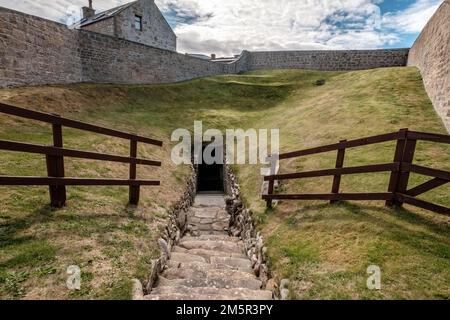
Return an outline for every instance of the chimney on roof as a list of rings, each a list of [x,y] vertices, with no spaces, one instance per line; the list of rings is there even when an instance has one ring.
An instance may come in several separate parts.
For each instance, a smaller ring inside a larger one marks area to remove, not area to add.
[[[211,54],[211,60],[215,60],[216,58],[216,54]]]
[[[83,15],[83,19],[86,19],[95,16],[95,10],[93,8],[92,4],[92,0],[89,0],[89,7],[82,7]]]

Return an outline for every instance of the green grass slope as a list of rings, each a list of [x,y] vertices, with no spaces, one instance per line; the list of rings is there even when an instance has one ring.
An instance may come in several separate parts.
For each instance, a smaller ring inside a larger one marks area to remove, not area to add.
[[[47,188],[1,187],[0,228],[0,297],[7,298],[129,298],[130,276],[145,277],[150,259],[156,254],[155,241],[164,225],[168,207],[181,195],[188,168],[170,164],[170,133],[177,128],[192,129],[194,120],[202,120],[205,128],[279,128],[282,152],[397,130],[406,127],[415,130],[446,133],[424,90],[418,70],[411,68],[389,68],[354,72],[320,72],[295,70],[261,71],[235,76],[221,76],[168,85],[136,86],[101,85],[90,84],[9,89],[0,90],[0,100],[14,104],[159,138],[166,142],[162,151],[152,147],[140,149],[140,156],[164,159],[163,169],[139,167],[137,175],[142,178],[159,178],[164,182],[160,188],[144,188],[139,209],[126,208],[127,189],[120,187],[97,188],[85,187],[68,187],[68,206],[56,212],[47,207]],[[273,210],[267,211],[259,194],[261,179],[258,166],[235,166],[246,204],[251,208],[268,245],[271,268],[276,278],[287,277],[291,279],[292,298],[449,298],[450,261],[449,218],[407,206],[403,209],[386,209],[381,202],[353,202],[330,205],[320,202],[282,202]],[[49,126],[0,115],[0,139],[50,144]],[[127,142],[72,130],[64,129],[66,147],[127,154]],[[45,161],[41,156],[0,152],[0,175],[45,175]],[[127,177],[127,166],[67,159],[67,175],[94,177]],[[392,162],[393,144],[386,143],[375,147],[366,147],[347,152],[346,165]],[[388,175],[375,174],[343,177],[342,191],[386,191]],[[418,147],[417,163],[450,170],[450,148],[421,142]],[[282,172],[330,167],[334,165],[335,153],[282,162]],[[282,186],[287,192],[330,192],[331,178],[299,180]],[[66,268],[72,264],[80,265],[84,274],[81,292],[70,292],[65,288]],[[380,265],[382,273],[382,290],[374,292],[366,288],[366,267],[372,264]],[[429,194],[426,198],[441,204],[450,205],[448,185]],[[314,85],[317,79],[326,79],[325,86]],[[412,183],[417,184],[423,179],[413,175]]]

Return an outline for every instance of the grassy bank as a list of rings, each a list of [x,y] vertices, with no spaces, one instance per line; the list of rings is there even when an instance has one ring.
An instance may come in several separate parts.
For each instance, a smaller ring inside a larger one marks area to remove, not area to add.
[[[170,133],[177,128],[192,129],[194,120],[202,120],[205,128],[279,128],[282,152],[397,130],[403,128],[441,133],[445,132],[426,95],[418,71],[412,67],[351,72],[262,71],[236,76],[221,76],[168,85],[140,86],[96,85],[92,84],[8,89],[0,90],[0,100],[69,117],[162,139],[166,143],[163,151],[150,147],[140,150],[140,156],[165,160],[163,168],[157,171],[143,167],[137,170],[140,178],[159,178],[164,182],[160,188],[144,188],[141,205],[136,209],[126,207],[127,188],[68,188],[68,207],[54,212],[49,208],[46,188],[2,188],[0,214],[0,296],[7,298],[129,298],[129,277],[144,277],[149,261],[156,253],[155,242],[171,204],[180,196],[188,169],[170,164]],[[268,243],[271,266],[276,276],[291,278],[292,298],[449,298],[450,264],[449,218],[407,206],[400,210],[386,209],[380,202],[344,203],[331,206],[320,202],[285,202],[268,212],[259,196],[261,180],[258,166],[238,166],[237,171],[246,204],[251,208]],[[49,144],[51,136],[47,126],[0,115],[0,139]],[[127,154],[127,142],[67,129],[64,133],[66,147]],[[0,175],[45,175],[45,160],[39,156],[1,152]],[[127,177],[127,166],[67,159],[67,174],[91,177]],[[392,143],[367,148],[347,153],[346,166],[392,161]],[[388,175],[378,174],[342,178],[342,191],[385,191]],[[450,149],[425,143],[420,145],[417,154],[418,163],[450,170]],[[282,162],[282,171],[287,172],[334,166],[335,154]],[[329,192],[330,179],[305,180],[282,186],[288,191]],[[69,264],[81,265],[84,276],[82,291],[74,293],[65,289],[66,269]],[[366,268],[372,264],[380,265],[383,289],[377,293],[365,288]],[[426,196],[430,200],[450,206],[448,185]],[[320,78],[327,82],[322,87],[315,84]],[[413,184],[423,180],[413,176]]]

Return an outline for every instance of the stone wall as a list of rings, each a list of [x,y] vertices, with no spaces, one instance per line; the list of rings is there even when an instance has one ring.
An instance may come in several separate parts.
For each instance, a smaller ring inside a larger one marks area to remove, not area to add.
[[[207,76],[228,73],[228,66],[177,53],[169,50],[165,50],[85,30],[72,30],[61,24],[5,8],[0,7],[0,87],[88,82],[137,84],[144,83],[163,83],[180,81]]]
[[[353,70],[360,70],[384,67],[406,66],[409,49],[383,49],[379,50],[347,50],[325,51],[277,51],[255,52],[246,52],[247,70],[272,69],[304,69],[330,71]]]
[[[228,72],[232,74],[238,74],[243,72],[250,71],[249,64],[250,52],[244,50],[236,61],[227,65],[228,67]]]
[[[78,49],[77,34],[61,24],[15,11],[0,7],[0,87],[44,84],[67,83],[82,82],[80,55]]]
[[[227,73],[228,66],[177,53],[172,51],[160,49],[117,38],[80,30],[79,33],[79,48],[82,61],[82,67],[83,81],[87,82],[140,84],[147,83],[165,83],[181,81],[195,78]]]
[[[132,84],[177,82],[195,78],[223,74],[232,74],[259,69],[294,68],[325,70],[352,70],[406,65],[408,49],[390,50],[339,51],[292,51],[270,52],[252,52],[244,51],[238,60],[229,64],[217,63],[138,43],[86,30],[71,30],[61,24],[0,7],[0,70],[0,87],[25,85],[60,84],[79,82],[122,83]],[[154,5],[153,0],[147,2]]]
[[[251,70],[281,68],[299,68],[325,70],[350,70],[406,65],[407,50],[328,51],[251,52],[244,51],[238,60],[229,64],[217,63],[138,43],[103,34],[85,30],[71,30],[61,24],[0,7],[0,87],[27,85],[60,84],[79,82],[119,83],[133,84],[178,82],[195,78],[223,74],[234,74]],[[153,1],[148,2],[154,5]]]
[[[410,50],[408,65],[418,67],[422,75],[426,90],[437,112],[443,120],[448,132],[450,132],[450,0],[446,0],[440,7],[435,14],[430,20]]]

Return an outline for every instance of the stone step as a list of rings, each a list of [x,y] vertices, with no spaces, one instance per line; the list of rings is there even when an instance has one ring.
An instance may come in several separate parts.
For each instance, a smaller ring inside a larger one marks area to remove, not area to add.
[[[172,252],[170,257],[170,261],[177,262],[201,262],[205,263],[209,262],[207,259],[201,256],[190,254],[183,253],[177,252]]]
[[[219,231],[211,230],[197,230],[199,231],[195,231],[195,236],[199,236],[208,235],[206,236],[213,235],[219,235],[228,236],[228,232],[224,230]]]
[[[206,270],[216,269],[225,270],[232,270],[236,271],[245,272],[254,275],[253,269],[248,267],[234,267],[226,264],[222,264],[218,263],[213,264],[206,262],[191,261],[191,262],[186,261],[182,261],[168,260],[168,268],[177,268],[192,269],[198,271],[206,272]]]
[[[195,204],[189,208],[190,210],[195,211],[204,211],[208,210],[215,211],[222,211],[226,212],[226,206],[214,205],[209,205]]]
[[[213,256],[232,257],[246,258],[247,257],[243,254],[238,252],[228,252],[217,250],[195,249],[190,249],[190,250],[180,247],[177,246],[173,248],[173,252],[177,252],[181,253],[190,254],[196,255],[204,257],[209,261],[209,258]]]
[[[223,195],[213,194],[201,194],[196,197],[194,206],[190,208],[187,216],[188,230],[188,236],[183,237],[178,245],[172,248],[171,257],[167,262],[167,268],[162,273],[158,280],[158,286],[152,290],[150,295],[144,296],[145,300],[269,300],[273,299],[271,291],[260,290],[262,283],[255,275],[251,267],[252,263],[244,253],[244,242],[235,237],[230,237],[227,231],[230,217],[225,208],[225,203]]]
[[[236,288],[228,289],[208,287],[203,287],[195,288],[183,286],[163,286],[153,289],[149,296],[144,297],[144,299],[155,300],[161,300],[165,299],[170,300],[177,300],[177,297],[184,296],[187,300],[189,296],[196,300],[268,300],[272,300],[272,292],[265,290],[254,290],[243,288]]]
[[[166,294],[153,294],[145,296],[143,300],[156,301],[198,301],[219,300],[224,301],[241,300],[237,297],[228,296],[220,295],[199,295],[195,293],[184,294],[174,293],[170,293]]]
[[[225,206],[218,205],[216,204],[212,205],[198,204],[200,203],[196,204],[194,203],[191,208],[194,209],[198,209],[211,208],[224,210]]]
[[[245,288],[253,290],[259,290],[262,285],[262,281],[255,279],[242,278],[236,277],[229,277],[227,278],[219,273],[217,274],[205,277],[197,277],[186,279],[167,279],[162,276],[159,277],[158,284],[159,287],[165,287],[169,286],[174,287],[183,286],[195,288],[204,287],[224,288],[228,289],[233,288]]]
[[[212,224],[212,229],[215,231],[227,231],[229,228],[229,222],[227,221],[220,221]]]
[[[201,206],[213,207],[215,206],[224,208],[226,204],[225,201],[224,196],[219,194],[214,195],[202,194],[198,194],[195,199],[194,204],[194,206]]]
[[[224,217],[216,218],[218,217],[212,218],[206,218],[194,216],[195,217],[189,217],[188,219],[188,223],[191,224],[205,224],[222,223],[226,224],[227,227],[229,224],[229,219],[228,217]]]
[[[165,270],[162,274],[163,277],[170,280],[177,279],[203,278],[208,278],[206,277],[215,278],[220,277],[225,278],[246,279],[248,280],[257,279],[255,275],[251,273],[230,269],[214,269],[212,265],[208,265],[207,267],[198,266],[194,267],[172,267]]]
[[[212,224],[219,223],[224,226],[228,228],[230,220],[229,217],[222,217],[206,218],[193,216],[187,218],[187,223],[190,224],[196,225],[197,224]]]
[[[246,258],[226,257],[211,257],[210,259],[210,263],[214,265],[226,265],[235,268],[239,270],[247,270],[252,268],[252,265],[250,260]]]
[[[236,253],[236,252],[240,253],[244,253],[244,247],[242,243],[236,242],[227,241],[205,240],[184,240],[182,239],[179,245],[181,247],[189,250],[194,249],[198,249],[215,250],[225,252]]]
[[[202,241],[207,240],[218,241],[222,241],[239,242],[241,241],[239,238],[226,235],[201,235],[197,237],[187,236],[183,237],[183,239],[181,240],[188,241],[190,240],[195,241]]]
[[[206,208],[198,209],[193,209],[191,208],[188,213],[188,219],[192,219],[194,217],[206,219],[215,219],[217,216],[219,212],[219,209]]]
[[[222,232],[228,230],[229,225],[228,221],[224,222],[204,223],[194,223],[188,222],[189,227],[190,225],[190,230],[197,231],[218,231]]]
[[[191,224],[195,225],[196,224],[211,224],[215,222],[216,222],[215,218],[205,218],[193,217],[189,217],[188,219],[188,223]]]

